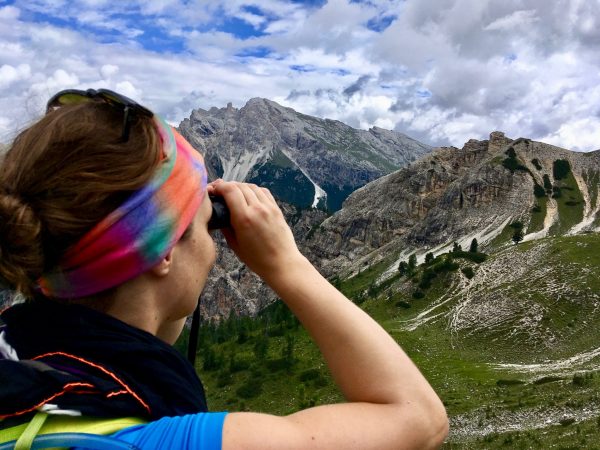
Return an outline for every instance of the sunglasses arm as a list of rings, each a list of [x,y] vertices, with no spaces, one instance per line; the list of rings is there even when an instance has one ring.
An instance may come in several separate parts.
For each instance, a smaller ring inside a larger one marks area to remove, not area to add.
[[[123,124],[123,130],[121,140],[123,142],[127,142],[129,137],[130,128],[131,122],[131,117],[130,112],[131,110],[130,106],[125,105],[124,109]]]

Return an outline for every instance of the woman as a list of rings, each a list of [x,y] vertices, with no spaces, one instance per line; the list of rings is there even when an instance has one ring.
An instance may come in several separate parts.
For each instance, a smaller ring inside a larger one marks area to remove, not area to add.
[[[440,445],[448,432],[444,407],[430,386],[394,340],[375,322],[327,282],[298,250],[291,232],[269,190],[253,185],[219,180],[207,185],[203,158],[164,121],[136,103],[112,91],[64,91],[51,98],[46,116],[17,137],[0,166],[0,278],[31,300],[3,311],[0,346],[0,428],[26,422],[42,413],[80,415],[87,417],[136,417],[146,422],[117,431],[114,436],[143,448],[303,449],[362,449],[433,448]],[[212,208],[207,194],[223,196],[231,212],[231,227],[223,230],[228,243],[240,259],[276,292],[303,324],[318,345],[347,403],[314,407],[283,417],[253,413],[208,413],[202,387],[191,366],[170,346],[177,339],[215,261],[215,247],[207,226]]]

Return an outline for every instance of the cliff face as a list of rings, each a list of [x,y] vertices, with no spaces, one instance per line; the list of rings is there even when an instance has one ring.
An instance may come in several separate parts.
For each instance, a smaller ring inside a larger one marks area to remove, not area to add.
[[[265,99],[255,98],[239,109],[229,105],[225,108],[197,109],[178,126],[182,134],[205,156],[210,177],[253,182],[270,188],[278,199],[303,207],[320,205],[332,211],[339,209],[344,199],[353,191],[371,181],[405,166],[432,149],[400,133],[374,127],[368,131],[354,129],[338,121],[317,118],[301,114]]]

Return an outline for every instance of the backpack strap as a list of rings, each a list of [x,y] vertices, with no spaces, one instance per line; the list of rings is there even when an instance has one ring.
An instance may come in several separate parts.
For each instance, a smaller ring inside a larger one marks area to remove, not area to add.
[[[135,445],[112,437],[83,433],[54,433],[36,437],[33,441],[31,449],[44,449],[65,450],[72,447],[84,448],[88,450],[141,450]],[[11,450],[15,449],[15,440],[1,445],[0,450]]]
[[[33,418],[27,425],[25,429],[16,442],[14,449],[17,450],[28,450],[30,449],[35,438],[41,429],[45,422],[48,416],[47,413],[41,412],[37,412]]]
[[[0,450],[23,450],[33,448],[47,448],[79,446],[91,449],[104,450],[111,449],[136,449],[130,444],[108,436],[122,429],[136,425],[142,425],[148,422],[141,419],[132,417],[104,419],[85,417],[80,417],[49,415],[39,411],[30,422],[0,430]]]

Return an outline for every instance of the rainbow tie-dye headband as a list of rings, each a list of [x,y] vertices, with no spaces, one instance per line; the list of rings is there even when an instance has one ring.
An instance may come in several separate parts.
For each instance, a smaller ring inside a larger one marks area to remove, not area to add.
[[[159,263],[180,238],[191,222],[205,196],[207,176],[203,158],[182,136],[155,114],[153,119],[162,143],[164,157],[154,175],[147,185],[136,192],[124,203],[94,227],[76,244],[66,252],[57,269],[44,275],[38,280],[39,290],[46,296],[60,298],[77,298],[94,294],[118,285],[144,272]]]

